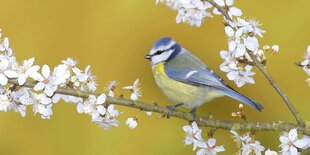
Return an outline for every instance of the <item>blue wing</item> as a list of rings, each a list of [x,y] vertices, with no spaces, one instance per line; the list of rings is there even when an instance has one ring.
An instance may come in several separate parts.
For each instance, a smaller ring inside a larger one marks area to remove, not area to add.
[[[225,95],[235,99],[248,105],[260,111],[263,109],[262,105],[251,99],[239,93],[232,88],[210,69],[201,61],[196,57],[187,51],[183,51],[183,52],[173,59],[165,63],[165,73],[171,78],[177,81],[192,85],[201,86],[207,86],[216,90],[224,94]]]

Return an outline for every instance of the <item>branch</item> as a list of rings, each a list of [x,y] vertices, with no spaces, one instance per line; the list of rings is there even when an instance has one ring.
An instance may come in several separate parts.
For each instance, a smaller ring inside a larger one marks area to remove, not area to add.
[[[289,100],[288,98],[278,85],[276,83],[267,71],[259,62],[256,58],[254,54],[250,51],[248,53],[253,60],[256,67],[257,66],[258,68],[268,80],[269,82],[278,93],[284,101],[293,115],[294,115],[295,119],[296,119],[299,126],[305,126],[305,124],[304,122],[295,108]]]
[[[267,71],[260,63],[256,58],[252,51],[248,51],[247,49],[247,52],[253,60],[254,61],[254,65],[260,70],[267,79],[272,86],[277,92],[281,97],[288,107],[291,112],[295,118],[297,122],[298,126],[305,126],[305,124],[304,122],[298,113],[295,108],[289,100],[288,98],[282,90],[273,79]],[[217,4],[212,0],[205,0],[208,2],[219,10],[224,16],[227,20],[232,21],[233,21],[229,16],[226,10]]]
[[[296,124],[281,121],[265,122],[240,122],[242,123],[229,121],[226,120],[214,119],[202,116],[197,116],[197,124],[201,126],[222,129],[226,130],[243,131],[287,131],[293,128],[298,128],[299,132],[306,135],[310,135],[310,127],[300,127]],[[128,100],[121,98],[107,97],[106,102],[112,104],[119,105],[151,112],[155,112],[161,114],[165,116],[168,114],[168,109],[165,107],[159,106],[155,104],[150,104]],[[93,95],[98,96],[99,94],[88,92],[73,89],[69,88],[58,88],[55,93],[60,94],[68,95],[85,98],[88,98],[89,95]],[[191,113],[175,110],[172,114],[173,117],[179,118],[188,121],[192,121],[193,117]],[[21,87],[33,88],[36,83],[28,81]],[[9,83],[16,85],[18,85],[18,81],[15,79],[9,79]]]

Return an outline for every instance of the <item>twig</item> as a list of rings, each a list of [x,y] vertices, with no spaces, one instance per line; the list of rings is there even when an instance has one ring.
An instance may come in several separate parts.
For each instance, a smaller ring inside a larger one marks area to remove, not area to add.
[[[250,51],[248,53],[253,60],[256,67],[257,66],[258,68],[268,80],[270,84],[271,84],[281,97],[284,101],[295,118],[296,119],[299,126],[304,126],[305,124],[301,117],[299,115],[295,108],[289,100],[288,98],[278,85],[276,83],[264,67],[259,63],[254,54]]]
[[[281,121],[265,122],[253,122],[249,121],[245,122],[235,122],[224,120],[210,118],[201,116],[197,116],[197,123],[201,126],[222,129],[226,130],[243,131],[287,131],[293,128],[298,128],[298,130],[301,134],[310,135],[310,127],[300,127],[296,124]],[[124,99],[122,98],[118,98],[108,97],[106,101],[107,103],[124,106],[132,108],[140,109],[140,110],[159,113],[163,115],[168,115],[168,108],[153,104],[147,104],[142,102],[138,102]],[[60,94],[68,95],[85,98],[88,98],[89,95],[94,95],[98,96],[99,94],[88,92],[73,89],[69,88],[58,88],[55,93]],[[172,116],[188,121],[192,121],[193,117],[191,113],[175,110],[172,114]],[[22,86],[24,87],[33,88],[36,83],[28,81]],[[18,81],[15,79],[9,79],[9,83],[13,84],[18,85]]]
[[[247,51],[247,52],[253,60],[254,61],[254,65],[260,70],[267,79],[269,82],[281,97],[284,101],[295,118],[298,124],[298,126],[305,126],[305,124],[301,117],[300,117],[298,113],[292,104],[289,100],[288,98],[282,90],[276,83],[267,71],[260,63],[256,58],[252,52],[251,51]],[[232,21],[233,21],[229,16],[226,10],[225,10],[220,6],[217,4],[212,0],[205,0],[208,2],[219,10],[224,16],[227,20]]]

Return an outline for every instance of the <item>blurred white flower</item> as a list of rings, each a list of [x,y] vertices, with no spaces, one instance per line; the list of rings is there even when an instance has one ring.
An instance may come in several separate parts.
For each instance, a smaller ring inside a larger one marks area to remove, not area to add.
[[[206,11],[207,9],[212,7],[212,5],[205,1],[197,0],[192,0],[190,1],[188,0],[184,2],[184,0],[183,1],[182,6],[184,6],[178,10],[178,14],[176,18],[176,22],[178,23],[183,22],[190,24],[191,26],[195,26],[194,25],[198,27],[200,26],[205,17],[212,17],[212,15],[208,12]],[[182,0],[180,0],[181,1],[182,3]]]
[[[212,138],[210,138],[205,145],[206,146],[200,147],[202,148],[198,151],[196,155],[215,155],[220,152],[224,152],[225,150],[226,149],[222,146],[218,146],[214,145],[216,144],[216,139]]]
[[[45,93],[38,94],[34,93],[31,93],[31,98],[32,98],[34,102],[33,107],[33,111],[36,116],[36,113],[40,113],[42,119],[49,119],[50,117],[53,113],[51,107],[52,109],[52,100],[48,97],[47,97]]]
[[[81,83],[82,81],[81,90],[85,91],[90,90],[88,91],[92,91],[94,92],[97,88],[97,84],[95,78],[95,77],[92,73],[90,69],[90,65],[89,65],[85,68],[85,72],[78,75],[77,76],[77,77],[80,81]]]
[[[105,118],[101,117],[97,117],[97,118],[92,119],[92,122],[99,124],[100,126],[101,127],[105,130],[107,130],[112,126],[118,127],[119,125],[119,123],[114,118],[106,117]]]
[[[34,86],[34,90],[37,91],[44,90],[44,93],[48,96],[52,96],[57,89],[58,81],[57,77],[56,77],[52,75],[51,76],[51,72],[49,66],[45,65],[43,65],[42,70],[42,75],[39,74],[39,75],[33,78],[37,81],[39,82]]]
[[[131,86],[127,86],[122,88],[124,89],[131,90],[132,92],[131,97],[130,95],[131,100],[135,101],[139,99],[138,98],[142,96],[141,91],[139,87],[139,79],[137,79],[133,82],[135,83]]]
[[[304,61],[300,63],[301,67],[302,65],[304,70],[310,77],[310,44],[307,48],[304,58],[306,59]]]
[[[234,0],[214,0],[214,2],[218,4],[220,6],[225,10],[226,10],[228,14],[230,17],[231,19],[234,16],[240,16],[242,15],[242,11],[239,9],[235,7],[233,7]],[[213,13],[217,15],[223,14],[216,8],[214,8]]]
[[[116,85],[119,83],[115,80],[111,81],[110,81],[105,88],[105,92],[106,90],[108,92],[108,96],[113,97],[114,97],[114,92],[116,89]]]
[[[33,66],[35,58],[31,58],[27,60],[24,60],[23,64],[21,67],[20,65],[17,72],[18,76],[18,81],[19,85],[23,85],[26,81],[28,77],[35,77],[39,76],[38,70],[40,69],[40,66],[37,65]]]
[[[9,69],[10,65],[9,67],[9,61],[6,59],[1,59],[0,62],[0,84],[2,85],[6,85],[8,82],[8,78],[15,78],[17,77],[17,73],[16,72]]]
[[[152,116],[152,112],[146,111],[146,115],[148,116]]]
[[[0,51],[4,53],[5,55],[10,56],[14,53],[13,52],[11,48],[9,46],[9,40],[6,36],[3,41],[0,45]]]
[[[259,141],[254,141],[256,142],[251,142],[244,145],[243,144],[242,151],[242,155],[251,155],[252,153],[256,155],[262,155],[261,151],[262,152],[266,149],[262,146],[261,145]]]
[[[107,111],[105,107],[102,104],[105,102],[106,98],[105,94],[102,94],[96,98],[94,95],[90,95],[88,99],[88,100],[83,103],[78,103],[77,107],[77,111],[80,113],[85,113],[92,116],[92,119],[94,119],[100,116],[101,115],[105,115]]]
[[[278,53],[279,51],[279,45],[274,45],[273,44],[272,49],[274,53]]]
[[[68,58],[65,60],[60,61],[65,65],[67,70],[69,71],[73,71],[76,75],[79,75],[82,71],[76,67],[77,63],[77,61],[72,59],[73,58]]]
[[[257,35],[261,37],[262,39],[263,35],[261,34],[265,33],[265,31],[257,27],[263,25],[261,24],[257,21],[254,19],[250,19],[252,20],[247,21],[241,18],[237,18],[237,26],[239,27],[243,27],[244,33],[247,33],[248,35],[252,35],[248,33],[253,33],[253,35]]]
[[[253,78],[251,76],[255,75],[255,73],[250,70],[254,67],[248,65],[246,66],[245,66],[244,70],[240,71],[230,71],[227,75],[228,79],[231,80],[235,81],[235,82],[238,87],[242,87],[243,85],[247,83],[254,84],[255,82]]]
[[[127,119],[125,124],[128,125],[129,128],[132,129],[136,128],[138,125],[137,119],[135,118],[129,118]]]
[[[107,109],[107,115],[112,118],[114,118],[118,116],[119,115],[119,111],[115,109],[114,110],[114,105],[112,104],[110,104]]]
[[[309,148],[310,142],[310,138],[306,136],[305,136],[301,139],[298,138],[298,135],[297,130],[298,129],[294,128],[289,131],[290,132],[285,132],[281,135],[279,139],[281,143],[280,146],[282,149],[280,152],[283,154],[295,155],[299,154],[298,149],[304,149]]]
[[[183,126],[183,130],[186,132],[185,141],[184,139],[185,145],[189,145],[193,144],[193,150],[194,150],[198,147],[204,147],[206,145],[201,136],[202,130],[198,128],[197,124],[198,123],[194,122],[193,121],[192,126],[186,125],[187,126]]]
[[[269,149],[266,151],[265,150],[265,155],[278,155],[278,153]]]
[[[52,98],[53,103],[58,103],[60,100],[61,99],[67,103],[76,103],[74,104],[78,103],[83,102],[83,98],[78,97],[69,95],[59,94],[54,94]]]
[[[236,132],[232,130],[230,132],[234,135],[232,136],[233,138],[235,143],[239,146],[243,145],[242,146],[248,143],[252,140],[250,136],[248,135],[250,134],[246,134],[242,136],[241,136]]]
[[[0,111],[2,111],[7,112],[9,107],[11,105],[11,101],[10,103],[8,96],[3,94],[0,94]]]

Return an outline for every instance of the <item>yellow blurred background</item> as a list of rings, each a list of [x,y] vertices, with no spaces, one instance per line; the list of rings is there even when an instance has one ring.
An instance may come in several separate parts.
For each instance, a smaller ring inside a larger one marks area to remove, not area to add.
[[[165,36],[170,36],[198,56],[227,81],[226,75],[218,69],[222,61],[219,55],[219,51],[228,47],[220,16],[206,20],[200,28],[175,23],[176,12],[169,9],[163,5],[155,6],[155,0],[142,1],[62,0],[1,0],[0,7],[0,26],[5,36],[9,36],[11,46],[16,54],[19,61],[35,56],[37,64],[55,66],[63,59],[70,57],[78,59],[81,69],[90,63],[96,76],[100,86],[98,90],[102,91],[106,83],[111,80],[116,80],[120,82],[119,88],[131,84],[138,77],[142,84],[143,96],[140,100],[149,103],[154,100],[162,105],[171,104],[155,85],[148,61],[144,59],[144,55],[148,53],[152,44],[159,38]],[[174,118],[169,120],[146,116],[143,112],[118,106],[117,108],[126,112],[118,118],[122,123],[120,127],[112,129],[106,132],[91,122],[87,115],[78,114],[74,105],[62,103],[53,106],[54,114],[50,120],[43,120],[38,116],[34,116],[29,107],[26,119],[13,112],[0,113],[0,155],[52,155],[59,154],[70,155],[124,154],[173,155],[194,154],[191,146],[184,146],[183,140],[184,134],[182,128],[187,122]],[[306,0],[291,1],[275,0],[256,0],[246,1],[238,0],[235,5],[242,9],[245,17],[254,17],[263,24],[262,29],[267,30],[260,44],[265,45],[280,44],[280,53],[268,60],[268,70],[294,104],[304,119],[310,120],[309,89],[305,80],[307,76],[303,70],[295,66],[294,62],[301,61],[305,50],[310,41],[310,23],[308,9],[310,1]],[[261,113],[246,107],[247,117],[252,120],[263,121],[283,120],[293,122],[294,120],[287,107],[261,74],[257,72],[255,76],[256,85],[247,85],[237,90],[263,104],[265,108]],[[210,111],[215,118],[231,119],[231,112],[235,111],[239,102],[229,98],[225,97],[206,104],[199,109],[197,113],[207,115]],[[258,132],[257,137],[267,149],[279,150],[279,144],[278,137],[281,133],[273,132]],[[218,130],[215,135],[219,145],[223,144],[227,151],[222,154],[233,154],[237,149],[226,131]],[[138,129],[132,130],[123,124],[127,117],[135,116],[139,113],[139,124]],[[118,90],[128,98],[128,91]],[[204,128],[205,133],[209,130]],[[232,86],[237,87],[229,81]]]

